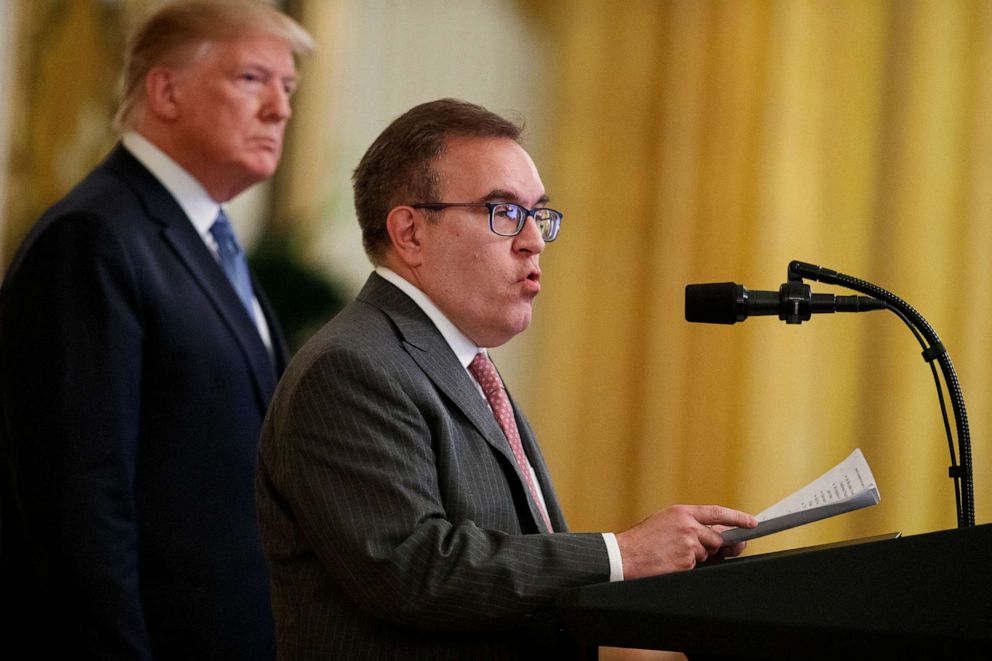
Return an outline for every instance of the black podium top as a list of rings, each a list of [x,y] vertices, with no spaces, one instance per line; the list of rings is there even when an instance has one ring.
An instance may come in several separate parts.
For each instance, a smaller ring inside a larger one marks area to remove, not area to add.
[[[684,572],[623,582],[598,584],[571,591],[559,599],[559,609],[568,632],[583,648],[599,645],[680,651],[691,654],[755,658],[958,658],[992,658],[992,571],[988,562],[992,548],[992,523],[980,526],[802,552],[738,558]]]

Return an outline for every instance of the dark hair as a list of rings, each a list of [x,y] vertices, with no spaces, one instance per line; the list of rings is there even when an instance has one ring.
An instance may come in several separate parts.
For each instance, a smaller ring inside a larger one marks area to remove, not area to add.
[[[508,138],[519,142],[523,127],[501,117],[478,105],[454,99],[446,98],[418,105],[397,118],[381,133],[366,152],[353,174],[354,201],[366,254],[375,265],[381,262],[390,243],[386,225],[386,218],[391,209],[400,204],[434,201],[439,194],[440,182],[433,165],[444,153],[446,140],[451,137]]]

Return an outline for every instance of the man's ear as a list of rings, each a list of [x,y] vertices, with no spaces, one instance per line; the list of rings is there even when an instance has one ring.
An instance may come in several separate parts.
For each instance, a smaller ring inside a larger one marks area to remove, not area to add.
[[[156,116],[163,120],[175,120],[179,114],[179,107],[176,96],[177,73],[175,69],[161,66],[156,66],[149,71],[145,78],[146,101],[148,110]]]
[[[423,230],[426,220],[425,215],[408,206],[397,206],[390,211],[386,220],[386,226],[391,242],[393,251],[397,259],[408,268],[415,268],[420,266],[423,260],[422,249]]]

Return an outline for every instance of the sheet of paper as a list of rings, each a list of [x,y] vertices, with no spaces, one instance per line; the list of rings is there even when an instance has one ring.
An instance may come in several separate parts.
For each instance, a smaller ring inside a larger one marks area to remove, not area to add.
[[[726,545],[758,537],[876,504],[880,501],[880,496],[871,470],[860,449],[855,449],[845,460],[810,483],[756,515],[760,524],[754,529],[736,528],[722,532]]]

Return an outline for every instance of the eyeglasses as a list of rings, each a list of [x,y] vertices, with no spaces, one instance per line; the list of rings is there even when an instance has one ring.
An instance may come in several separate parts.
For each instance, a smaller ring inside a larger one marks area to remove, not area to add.
[[[487,208],[489,213],[489,226],[492,232],[500,236],[510,237],[518,235],[523,229],[528,217],[533,217],[544,241],[550,242],[555,240],[559,232],[563,214],[559,211],[547,208],[540,208],[530,209],[514,203],[443,203],[429,203],[413,204],[411,208],[439,211],[454,207],[462,207]]]

